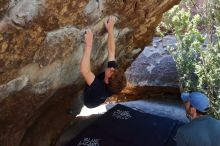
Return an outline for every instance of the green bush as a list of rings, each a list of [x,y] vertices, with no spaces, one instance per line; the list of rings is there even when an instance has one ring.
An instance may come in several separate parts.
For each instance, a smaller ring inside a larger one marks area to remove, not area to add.
[[[211,36],[215,36],[216,40],[208,39],[210,34],[205,34],[199,31],[198,26],[200,26],[203,21],[204,23],[204,17],[202,22],[200,15],[198,14],[192,16],[190,9],[186,10],[178,8],[180,6],[176,6],[166,14],[166,18],[172,18],[172,21],[167,24],[164,22],[163,26],[167,25],[166,29],[167,28],[171,28],[175,35],[177,40],[177,48],[168,48],[171,54],[176,62],[179,75],[180,88],[184,91],[201,91],[208,95],[210,99],[211,103],[211,108],[210,112],[217,118],[220,118],[220,64],[220,27],[216,27],[217,22],[217,18],[211,20],[210,21],[208,17],[205,21],[211,23],[212,31]],[[162,31],[158,28],[160,35],[167,31]],[[208,26],[207,29],[211,29]],[[208,31],[203,30],[207,33]]]

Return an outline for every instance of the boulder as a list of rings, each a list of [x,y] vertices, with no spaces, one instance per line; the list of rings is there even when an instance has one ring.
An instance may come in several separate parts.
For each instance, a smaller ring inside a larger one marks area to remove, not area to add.
[[[172,56],[168,53],[168,47],[176,47],[176,40],[175,36],[169,35],[162,38],[160,37],[154,37],[151,45],[146,46],[144,49],[126,70],[125,73],[127,81],[127,87],[122,90],[122,92],[107,99],[107,103],[116,102],[122,102],[130,100],[147,99],[155,99],[159,101],[166,101],[179,100],[180,91],[179,86],[178,78],[178,74],[175,61],[174,61]]]
[[[175,37],[173,36],[167,36],[163,38],[158,37],[154,37],[152,44],[152,45],[145,47],[144,51],[142,52],[125,72],[128,82],[134,86],[151,86],[170,87],[177,87],[178,89],[178,74],[176,66],[176,64],[173,58],[169,53],[167,49],[168,46],[175,46],[176,42]]]

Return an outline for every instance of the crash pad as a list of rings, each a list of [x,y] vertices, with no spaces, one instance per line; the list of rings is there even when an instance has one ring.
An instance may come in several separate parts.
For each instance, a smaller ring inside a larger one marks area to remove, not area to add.
[[[71,140],[72,141],[65,146],[176,146],[175,139],[175,135],[177,130],[183,123],[179,121],[168,118],[150,114],[139,111],[125,106],[120,104],[118,104],[104,114],[97,120],[80,133],[80,134]]]

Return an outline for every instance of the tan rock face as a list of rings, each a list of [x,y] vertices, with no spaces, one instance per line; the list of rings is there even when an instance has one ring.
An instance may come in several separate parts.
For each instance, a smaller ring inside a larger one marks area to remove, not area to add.
[[[160,21],[163,13],[174,5],[179,3],[179,0],[85,0],[78,1],[74,0],[6,0],[0,2],[0,108],[0,141],[1,145],[14,146],[36,146],[42,146],[55,145],[56,140],[64,128],[74,118],[68,117],[65,113],[65,109],[74,103],[76,114],[80,109],[82,105],[81,100],[77,98],[83,86],[83,81],[79,72],[79,65],[84,45],[83,40],[83,35],[86,28],[90,27],[95,35],[92,56],[92,67],[94,72],[97,73],[105,67],[107,56],[106,43],[107,35],[103,24],[108,15],[115,15],[119,18],[116,26],[115,33],[117,49],[117,60],[122,68],[126,68],[142,50],[134,48],[142,48],[151,41],[155,28]]]

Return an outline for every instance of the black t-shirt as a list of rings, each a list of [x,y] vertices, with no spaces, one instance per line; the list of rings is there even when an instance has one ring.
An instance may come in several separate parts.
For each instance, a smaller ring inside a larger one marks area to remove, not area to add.
[[[106,98],[112,95],[110,92],[109,90],[108,92],[107,86],[104,81],[105,74],[104,72],[102,73],[97,76],[96,76],[94,80],[90,86],[86,84],[84,91],[84,104],[89,108],[97,107],[98,106],[105,102]]]

